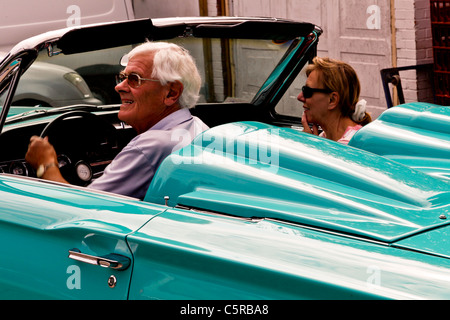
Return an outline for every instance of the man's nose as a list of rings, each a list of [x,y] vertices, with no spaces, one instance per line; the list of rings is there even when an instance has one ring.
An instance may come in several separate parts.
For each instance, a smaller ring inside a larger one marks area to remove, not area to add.
[[[124,83],[128,81],[126,78],[125,80],[119,83],[115,86],[115,91],[119,93],[122,92],[127,92],[129,91],[129,87],[127,83],[126,84]]]

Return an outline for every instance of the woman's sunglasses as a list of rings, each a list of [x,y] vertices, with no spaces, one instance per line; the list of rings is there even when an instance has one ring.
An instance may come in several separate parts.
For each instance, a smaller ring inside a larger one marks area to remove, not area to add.
[[[141,86],[141,81],[150,81],[159,82],[159,80],[155,79],[148,79],[140,77],[138,74],[132,73],[128,75],[124,74],[126,73],[120,72],[116,77],[116,83],[119,84],[125,80],[126,78],[128,81],[128,85],[133,88],[139,88],[137,87]]]
[[[303,97],[306,98],[310,98],[312,97],[314,93],[318,92],[325,93],[330,93],[333,91],[329,89],[311,88],[307,86],[303,86],[302,89]]]

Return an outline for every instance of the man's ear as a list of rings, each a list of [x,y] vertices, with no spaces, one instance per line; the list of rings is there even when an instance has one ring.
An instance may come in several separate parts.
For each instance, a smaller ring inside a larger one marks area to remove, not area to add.
[[[173,81],[175,82],[170,82],[167,84],[168,88],[167,94],[165,99],[165,103],[168,107],[176,103],[179,99],[182,93],[184,88],[183,84],[179,81]]]
[[[328,109],[331,110],[337,107],[339,103],[339,98],[340,100],[339,94],[337,92],[333,92],[330,94],[330,98],[329,105]]]

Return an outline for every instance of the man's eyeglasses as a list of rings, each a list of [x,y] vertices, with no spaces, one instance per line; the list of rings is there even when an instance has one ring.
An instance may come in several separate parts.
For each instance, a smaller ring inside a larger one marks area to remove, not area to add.
[[[330,93],[333,91],[329,89],[311,88],[307,86],[303,86],[302,89],[303,97],[306,98],[310,98],[312,97],[314,93],[318,92],[325,93]]]
[[[132,73],[128,75],[124,74],[126,73],[120,72],[116,77],[116,83],[118,84],[122,82],[126,79],[128,80],[128,85],[133,88],[137,88],[142,85],[141,81],[150,81],[159,82],[159,80],[155,79],[148,79],[140,77],[138,74]]]

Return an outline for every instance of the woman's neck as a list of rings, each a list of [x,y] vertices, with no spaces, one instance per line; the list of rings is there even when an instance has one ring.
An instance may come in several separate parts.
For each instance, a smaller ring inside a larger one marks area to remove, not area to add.
[[[325,133],[325,134],[328,139],[336,141],[340,139],[344,134],[346,130],[349,126],[353,126],[358,125],[352,119],[347,117],[342,117],[340,114],[339,116],[327,122],[326,125],[321,125],[322,128]]]

